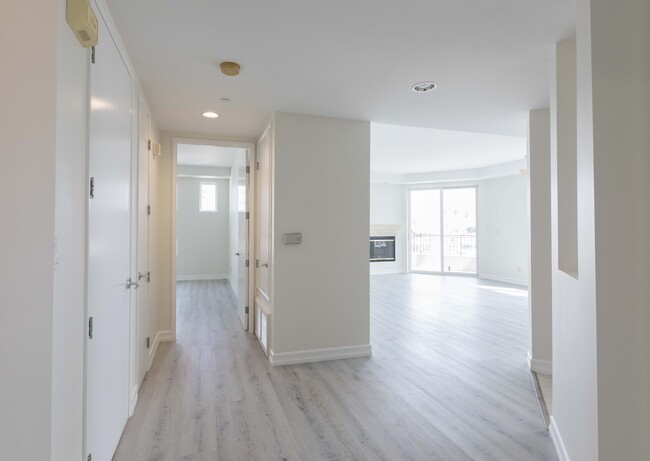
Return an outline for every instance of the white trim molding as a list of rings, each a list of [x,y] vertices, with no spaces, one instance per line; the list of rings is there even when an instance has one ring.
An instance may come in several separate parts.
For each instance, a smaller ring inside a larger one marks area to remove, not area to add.
[[[216,280],[229,279],[230,278],[228,274],[209,274],[207,275],[200,275],[178,276],[176,277],[176,281],[197,281],[212,280]]]
[[[135,386],[132,390],[131,394],[129,412],[129,417],[133,416],[137,403],[138,399],[138,395],[140,386]]]
[[[531,352],[529,350],[527,353],[527,361],[529,369],[534,372],[548,375],[552,375],[552,361],[536,359],[532,358]]]
[[[553,441],[559,460],[560,461],[571,461],[567,451],[557,425],[553,416],[551,416],[549,429],[552,441]]]
[[[269,355],[270,363],[274,366],[308,363],[323,361],[355,358],[368,357],[372,356],[372,349],[370,344],[366,345],[349,346],[309,350],[279,353],[275,353],[271,350]]]

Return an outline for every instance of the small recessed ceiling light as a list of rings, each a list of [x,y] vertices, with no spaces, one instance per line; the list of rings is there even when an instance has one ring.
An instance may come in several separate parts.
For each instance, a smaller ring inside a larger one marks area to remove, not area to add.
[[[210,111],[202,113],[203,117],[211,119],[215,119],[219,117],[219,115],[218,114],[214,112],[213,112]]]
[[[417,93],[423,93],[432,91],[437,88],[437,84],[429,81],[430,82],[423,82],[413,85],[412,90]]]
[[[224,97],[219,99],[221,100],[220,101],[224,103],[228,103],[231,102],[231,99]]]

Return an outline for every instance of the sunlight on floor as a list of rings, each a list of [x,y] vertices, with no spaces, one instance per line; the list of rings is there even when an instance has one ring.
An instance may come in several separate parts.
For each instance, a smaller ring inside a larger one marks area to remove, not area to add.
[[[502,294],[519,297],[528,297],[528,292],[526,289],[522,289],[505,287],[478,285],[478,288]]]

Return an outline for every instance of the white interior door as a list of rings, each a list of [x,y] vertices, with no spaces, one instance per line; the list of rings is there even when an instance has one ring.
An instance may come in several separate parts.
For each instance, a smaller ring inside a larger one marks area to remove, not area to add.
[[[148,265],[149,201],[148,190],[149,168],[150,115],[144,103],[140,100],[138,116],[138,232],[137,255],[137,276],[139,285],[137,289],[136,322],[136,341],[135,345],[137,362],[137,387],[141,384],[148,369],[149,364],[148,311],[148,296],[150,275]]]
[[[244,330],[248,330],[248,318],[249,314],[248,301],[248,269],[245,263],[249,259],[248,244],[249,232],[247,214],[249,210],[248,208],[249,174],[246,172],[249,164],[250,151],[247,149],[239,155],[240,157],[235,164],[238,165],[238,180],[237,195],[238,201],[237,205],[238,233],[238,249],[237,253],[238,259],[238,275],[237,279],[238,305],[238,313],[243,326]]]
[[[88,334],[86,362],[86,451],[94,461],[110,461],[128,416],[129,390],[129,326],[130,292],[125,286],[130,271],[131,215],[131,77],[100,15],[99,20],[100,41],[96,49],[96,61],[90,68],[89,163],[89,175],[92,179],[88,211],[88,321],[92,320],[92,338]]]
[[[256,271],[255,275],[256,287],[256,302],[262,303],[266,308],[270,310],[271,295],[270,276],[269,268],[271,256],[271,189],[270,185],[271,163],[271,129],[269,128],[258,143],[257,156],[256,189],[256,242],[256,260],[255,265]]]

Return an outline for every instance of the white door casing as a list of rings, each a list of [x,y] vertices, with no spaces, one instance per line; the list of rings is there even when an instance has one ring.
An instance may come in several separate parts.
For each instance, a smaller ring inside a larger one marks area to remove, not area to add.
[[[87,337],[85,411],[86,415],[85,448],[94,461],[107,461],[112,458],[128,416],[129,406],[129,335],[130,291],[125,285],[130,272],[131,232],[131,145],[132,140],[131,111],[132,78],[100,14],[99,18],[99,33],[102,38],[96,48],[96,62],[90,66],[89,155],[89,177],[93,179],[93,198],[89,199],[88,211],[87,296],[88,321],[92,318],[92,338]]]

